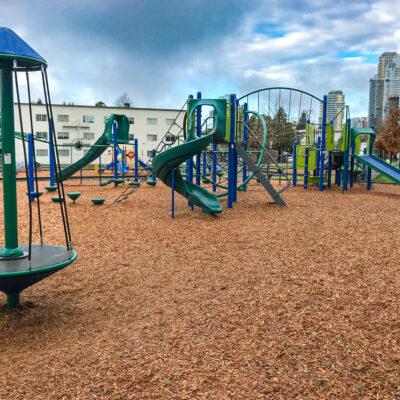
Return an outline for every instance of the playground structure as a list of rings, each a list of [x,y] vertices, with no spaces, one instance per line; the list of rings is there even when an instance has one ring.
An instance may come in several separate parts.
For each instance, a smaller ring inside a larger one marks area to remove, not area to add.
[[[76,161],[66,166],[62,164],[61,180],[65,181],[70,179],[79,180],[79,184],[83,184],[84,179],[98,180],[98,184],[102,187],[112,184],[116,186],[123,184],[127,181],[135,182],[143,172],[151,169],[151,165],[149,166],[139,158],[138,139],[134,138],[133,143],[129,143],[129,123],[128,119],[125,115],[115,114],[111,114],[106,118],[104,130],[101,136],[91,145],[83,143],[81,140],[76,140],[70,144],[58,144],[57,148],[68,148],[72,150],[76,150],[79,154],[83,149],[83,155]],[[33,144],[34,141],[45,143],[49,146],[49,184],[44,187],[48,191],[54,191],[58,188],[55,183],[56,177],[56,164],[53,156],[54,152],[53,138],[49,134],[49,140],[34,137],[31,133],[25,134],[25,140],[28,144],[28,163],[29,183],[32,190],[34,178],[33,173],[33,167],[36,162],[36,157]],[[112,161],[106,164],[102,164],[102,154],[108,149],[112,149]],[[150,177],[147,183],[150,185],[155,185],[156,181],[154,177]],[[94,174],[89,175],[84,173],[84,169],[88,171],[93,170]],[[21,133],[16,132],[16,137],[22,141]],[[113,177],[109,178],[107,173],[111,173]],[[126,145],[130,145],[132,149],[127,149]],[[130,173],[132,169],[132,176]]]
[[[5,243],[0,253],[0,290],[6,294],[8,308],[15,308],[20,302],[20,295],[21,291],[60,270],[73,262],[77,256],[73,248],[62,180],[57,179],[56,183],[60,207],[60,216],[63,226],[65,241],[65,246],[45,244],[42,224],[39,188],[35,163],[28,167],[25,143],[25,129],[22,123],[20,93],[18,77],[24,74],[26,78],[27,92],[30,111],[30,119],[31,125],[27,130],[33,132],[30,77],[32,73],[39,72],[41,75],[48,120],[52,121],[52,109],[47,74],[47,63],[42,57],[10,29],[0,27],[0,67],[1,77],[0,81],[1,111],[2,160],[4,223]],[[29,206],[29,244],[20,245],[18,238],[18,208],[16,190],[15,139],[14,113],[14,82],[15,84],[21,135],[24,142],[24,158],[27,177],[29,173],[34,176],[34,190],[27,178],[27,199]],[[33,244],[33,199],[36,199],[39,234],[39,244]],[[61,173],[58,154],[53,152],[57,174]],[[49,129],[56,148],[57,144],[54,129],[50,122]],[[34,149],[34,141],[30,140],[29,144]]]
[[[259,113],[248,109],[247,103],[241,104],[234,94],[230,95],[228,99],[224,98],[216,99],[202,99],[199,91],[195,100],[191,95],[181,110],[184,114],[184,122],[173,144],[166,143],[164,138],[155,150],[156,154],[152,166],[158,177],[168,186],[172,188],[172,217],[174,217],[174,191],[187,198],[189,207],[198,206],[206,213],[217,214],[223,210],[218,198],[227,197],[228,208],[232,208],[237,199],[237,191],[246,191],[248,183],[254,178],[261,183],[267,193],[271,196],[275,203],[281,206],[286,205],[280,194],[289,187],[289,179],[270,154],[267,147],[268,139],[268,131],[265,121]],[[277,191],[270,181],[272,171],[276,171],[285,178],[286,184]],[[247,123],[250,116],[257,119],[262,132],[260,138]],[[134,193],[136,188],[124,190],[114,203],[124,200]],[[202,110],[206,105],[213,109],[206,118],[202,120]],[[256,149],[248,147],[250,141]]]
[[[393,166],[373,154],[373,146],[376,134],[373,128],[351,128],[350,111],[348,106],[344,106],[335,118],[342,112],[346,113],[340,137],[335,137],[334,120],[326,122],[326,95],[323,100],[321,100],[323,109],[322,124],[320,129],[313,124],[307,122],[304,143],[297,142],[294,144],[293,157],[293,185],[297,186],[298,172],[302,171],[303,185],[306,190],[310,184],[317,184],[320,190],[331,187],[333,179],[336,186],[341,187],[344,193],[353,186],[357,179],[362,183],[366,183],[367,190],[372,189],[372,170],[385,177],[394,184],[400,184],[400,169]],[[362,150],[362,142],[365,146]]]

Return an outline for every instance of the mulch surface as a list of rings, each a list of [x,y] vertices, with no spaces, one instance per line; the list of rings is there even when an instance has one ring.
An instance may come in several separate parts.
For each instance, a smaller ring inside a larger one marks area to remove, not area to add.
[[[213,217],[189,209],[184,198],[176,197],[176,220],[172,222],[170,216],[170,189],[159,183],[156,187],[143,186],[129,200],[111,208],[106,207],[122,188],[83,186],[77,205],[69,205],[69,214],[78,260],[69,267],[25,291],[21,308],[11,312],[6,310],[1,295],[0,318],[0,399],[361,399],[400,399],[400,187],[378,185],[370,192],[359,186],[344,195],[337,189],[321,192],[315,189],[293,188],[283,195],[288,205],[283,210],[273,205],[259,186],[251,186],[247,193],[239,193],[236,206],[228,211],[225,200],[223,215]],[[41,201],[46,242],[63,244],[63,235],[59,215],[59,205],[51,202],[51,194],[45,194]],[[27,240],[27,206],[25,200],[19,210],[21,242]],[[92,206],[90,198],[106,197],[106,206]],[[18,186],[21,201],[26,189],[22,182]],[[77,191],[75,185],[65,190]]]

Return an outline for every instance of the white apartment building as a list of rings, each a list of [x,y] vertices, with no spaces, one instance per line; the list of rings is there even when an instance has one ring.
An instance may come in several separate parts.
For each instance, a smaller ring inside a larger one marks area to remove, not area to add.
[[[133,144],[134,138],[138,138],[139,156],[145,162],[166,133],[178,115],[177,121],[182,127],[183,119],[183,113],[179,115],[179,110],[173,109],[139,108],[111,107],[102,107],[74,105],[53,105],[53,111],[55,130],[59,147],[58,150],[61,164],[67,165],[79,160],[88,149],[84,147],[80,152],[72,146],[60,146],[74,144],[76,140],[80,140],[86,145],[93,145],[103,133],[105,119],[111,114],[122,114],[128,116],[130,123],[130,144],[125,146],[128,151],[133,150]],[[48,131],[49,129],[45,105],[32,104],[33,120],[33,131],[35,138],[48,140],[49,136]],[[35,141],[36,160],[43,165],[49,165],[49,147],[47,143]],[[27,104],[22,104],[22,114],[24,133],[30,132],[29,108]],[[23,162],[23,152],[22,141],[16,139],[16,162]],[[112,149],[111,147],[102,154],[101,164],[112,162]],[[17,104],[14,108],[15,116],[15,131],[20,132],[20,125]],[[179,134],[179,128],[175,126],[171,130],[170,141],[174,141],[173,135]]]

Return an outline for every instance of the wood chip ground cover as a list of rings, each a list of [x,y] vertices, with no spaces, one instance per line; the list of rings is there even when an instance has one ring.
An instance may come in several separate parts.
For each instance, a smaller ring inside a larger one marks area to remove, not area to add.
[[[213,217],[189,210],[184,199],[176,196],[176,221],[170,220],[170,189],[162,185],[141,187],[129,200],[111,208],[92,206],[91,197],[105,197],[108,205],[122,189],[113,187],[79,186],[74,181],[65,190],[83,192],[76,205],[69,205],[70,221],[78,259],[73,265],[27,290],[22,295],[23,307],[8,313],[3,305],[0,310],[0,399],[340,399],[400,399],[400,245],[400,187],[377,185],[369,193],[359,186],[345,195],[336,189],[322,193],[314,189],[291,188],[284,196],[288,206],[282,210],[273,205],[259,186],[252,185],[246,193],[239,193],[238,202],[232,210],[224,209],[222,216]],[[51,243],[63,243],[62,225],[59,221],[59,205],[51,202],[52,193],[42,196],[45,239]],[[26,242],[28,217],[24,183],[18,183],[20,241]]]

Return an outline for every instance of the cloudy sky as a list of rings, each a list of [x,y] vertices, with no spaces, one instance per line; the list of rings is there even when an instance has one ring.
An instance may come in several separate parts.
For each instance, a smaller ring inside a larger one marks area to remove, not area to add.
[[[229,93],[243,94],[256,89],[271,86],[288,86],[306,90],[320,97],[331,89],[342,89],[354,115],[366,115],[368,99],[368,80],[376,71],[379,54],[388,50],[396,50],[400,42],[400,0],[345,0],[87,0],[51,1],[35,0],[0,0],[0,25],[13,29],[48,61],[53,102],[69,101],[79,104],[93,104],[100,99],[110,106],[125,91],[138,107],[180,107],[188,94],[201,90],[204,97],[216,97]]]

